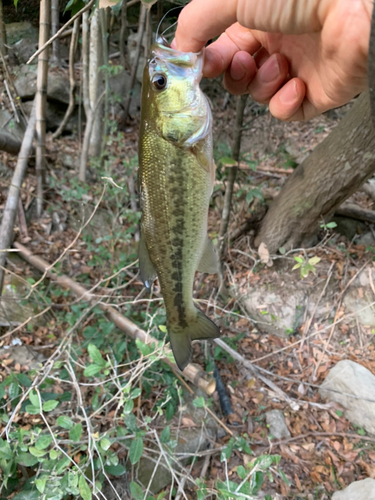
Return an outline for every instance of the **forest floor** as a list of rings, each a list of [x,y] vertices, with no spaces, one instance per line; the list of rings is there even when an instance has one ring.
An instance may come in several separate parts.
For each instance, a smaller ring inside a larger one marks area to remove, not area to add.
[[[261,491],[277,499],[291,498],[324,500],[353,481],[375,476],[375,439],[345,419],[341,408],[320,398],[318,388],[330,370],[341,358],[359,362],[375,374],[375,350],[372,330],[345,320],[346,310],[335,304],[341,323],[325,329],[317,320],[307,317],[297,331],[283,337],[264,333],[246,314],[236,298],[224,299],[217,295],[217,279],[210,277],[196,281],[196,298],[200,307],[220,324],[223,338],[243,357],[270,372],[267,376],[287,395],[286,399],[271,389],[217,346],[212,351],[203,349],[200,343],[194,345],[194,362],[210,369],[214,360],[231,401],[233,413],[227,418],[222,415],[217,393],[213,395],[211,407],[222,422],[221,431],[212,446],[206,476],[206,486],[214,488],[216,480],[240,482],[240,471],[258,456],[266,454],[280,455],[279,469],[271,468]],[[42,219],[37,221],[32,215],[36,183],[35,172],[31,166],[23,186],[22,203],[26,213],[27,225],[17,222],[16,240],[50,263],[58,261],[54,268],[88,288],[100,284],[97,294],[141,327],[160,337],[165,318],[157,285],[149,298],[137,276],[137,255],[134,237],[139,219],[124,202],[128,203],[128,177],[136,183],[138,123],[136,118],[124,134],[112,140],[101,160],[91,165],[90,183],[83,185],[76,178],[75,166],[79,156],[80,145],[76,136],[65,136],[55,141],[48,139],[46,209]],[[244,167],[240,171],[235,188],[231,232],[253,211],[275,196],[298,163],[327,136],[345,111],[338,110],[303,124],[283,124],[276,121],[260,106],[249,102],[242,146]],[[36,288],[32,287],[41,275],[16,255],[10,259],[8,283],[19,283],[35,314],[48,309],[33,325],[18,326],[11,335],[9,327],[1,326],[0,348],[14,345],[16,339],[48,360],[87,307],[46,279]],[[330,234],[324,244],[311,251],[321,259],[314,273],[300,280],[313,286],[317,281],[327,280],[329,269],[333,269],[339,283],[336,300],[354,275],[347,267],[358,269],[374,260],[372,250],[339,234]],[[219,98],[213,86],[210,97],[215,104],[215,150],[218,180],[210,210],[209,231],[214,241],[218,234],[226,174],[225,165],[229,157],[235,111],[233,97],[222,110],[224,96]],[[251,247],[251,239],[246,233],[233,242],[225,258],[225,279],[239,295],[258,285],[283,266],[269,267],[259,262],[259,257]],[[154,415],[159,395],[167,390],[166,379],[158,373],[140,382],[141,393],[136,398],[135,415],[152,418],[150,429],[159,429],[161,418]],[[74,332],[74,345],[81,347],[77,362],[84,368],[88,363],[87,342],[96,338],[87,332],[103,320],[89,311]],[[264,413],[274,409],[282,410],[291,437],[275,441],[269,433]],[[0,209],[4,208],[9,182],[16,159],[0,152],[2,171],[0,179]],[[93,427],[102,433],[114,424],[118,401],[96,412]],[[0,376],[4,380],[12,373],[26,373],[29,367],[2,350]],[[223,462],[221,452],[233,437],[244,437],[250,445],[252,454],[235,449]],[[97,344],[103,351],[123,340],[123,334],[107,326]],[[24,413],[14,421],[25,429],[36,424],[36,416]],[[170,428],[200,426],[199,422],[186,421],[180,424],[178,412],[170,420]],[[88,387],[82,393],[84,407],[92,407],[96,391]],[[362,192],[354,195],[355,202],[365,208],[372,208],[373,202]],[[193,463],[190,473],[194,479],[199,478],[206,456]],[[186,482],[185,493],[188,498],[197,498],[196,488]],[[125,463],[126,451],[116,447],[120,459]],[[81,228],[92,212],[95,216],[87,227]],[[113,280],[107,277],[125,267],[124,271]],[[73,410],[63,401],[60,412]],[[128,360],[134,361],[134,354],[128,345]],[[131,467],[129,481],[134,478],[135,468]],[[81,450],[73,459],[79,464]],[[81,381],[91,382],[92,378],[82,376]]]

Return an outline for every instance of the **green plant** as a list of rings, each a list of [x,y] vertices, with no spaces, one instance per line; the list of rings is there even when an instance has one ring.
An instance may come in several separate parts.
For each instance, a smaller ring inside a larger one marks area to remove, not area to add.
[[[298,263],[294,265],[293,270],[298,269],[300,269],[300,272],[301,278],[306,278],[309,274],[311,272],[315,273],[316,272],[316,268],[315,267],[321,260],[320,258],[316,256],[308,259],[306,256],[306,258],[299,256],[294,256],[294,258],[297,262]]]

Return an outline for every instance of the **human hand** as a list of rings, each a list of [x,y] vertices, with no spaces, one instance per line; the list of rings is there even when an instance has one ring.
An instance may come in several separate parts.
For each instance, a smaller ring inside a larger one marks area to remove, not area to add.
[[[367,87],[367,62],[373,4],[372,0],[192,0],[181,12],[173,45],[179,50],[196,52],[202,49],[208,40],[222,34],[219,38],[206,49],[204,76],[214,78],[224,73],[224,84],[228,91],[234,94],[250,93],[256,101],[269,104],[270,112],[281,120],[307,120],[325,111],[345,104]]]

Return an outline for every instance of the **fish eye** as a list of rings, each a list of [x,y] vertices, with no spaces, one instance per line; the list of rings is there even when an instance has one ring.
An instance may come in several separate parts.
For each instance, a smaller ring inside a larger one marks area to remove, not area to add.
[[[156,90],[164,90],[167,84],[167,79],[165,75],[163,74],[155,74],[152,79],[152,83]]]

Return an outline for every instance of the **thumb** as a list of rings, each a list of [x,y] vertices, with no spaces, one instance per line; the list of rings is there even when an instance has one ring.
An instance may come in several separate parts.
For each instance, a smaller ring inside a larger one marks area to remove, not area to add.
[[[177,49],[183,51],[197,52],[203,48],[207,41],[219,35],[237,21],[244,27],[261,31],[288,34],[299,34],[320,31],[328,12],[334,1],[330,0],[192,0],[182,11],[179,17],[174,44]]]

